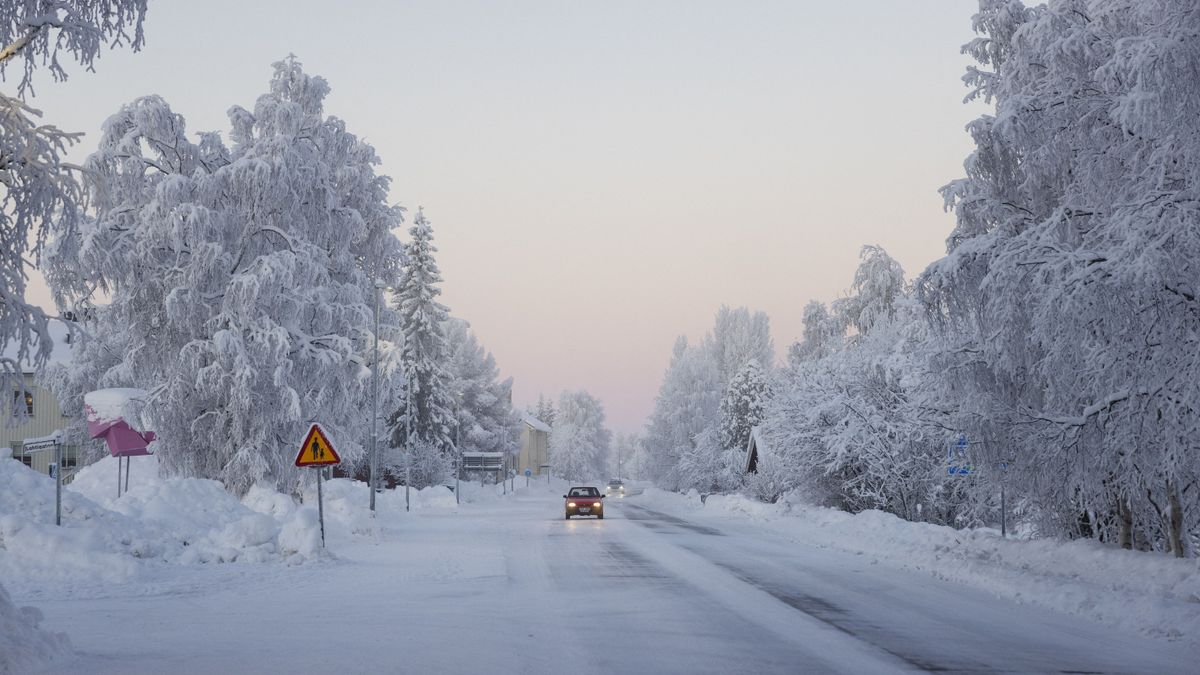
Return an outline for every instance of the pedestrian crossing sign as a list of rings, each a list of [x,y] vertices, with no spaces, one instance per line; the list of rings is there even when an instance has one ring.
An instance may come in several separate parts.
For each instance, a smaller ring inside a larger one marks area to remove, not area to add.
[[[319,424],[313,424],[304,441],[295,460],[295,466],[300,467],[336,465],[340,463],[340,457]]]

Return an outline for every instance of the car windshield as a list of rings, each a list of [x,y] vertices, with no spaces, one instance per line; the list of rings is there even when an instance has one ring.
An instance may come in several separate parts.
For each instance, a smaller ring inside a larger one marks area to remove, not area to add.
[[[596,488],[588,487],[580,487],[578,488],[572,488],[569,493],[569,496],[576,497],[589,497],[598,495]]]

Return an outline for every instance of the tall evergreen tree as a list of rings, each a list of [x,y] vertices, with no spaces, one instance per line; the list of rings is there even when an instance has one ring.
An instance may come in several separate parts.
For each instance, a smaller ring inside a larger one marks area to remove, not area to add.
[[[448,318],[448,309],[435,299],[442,293],[438,286],[442,278],[434,257],[437,249],[433,244],[432,226],[419,208],[409,232],[411,239],[406,245],[407,260],[395,292],[395,304],[404,338],[400,354],[407,390],[392,418],[392,445],[403,446],[410,437],[413,445],[432,448],[441,453],[449,453],[453,447],[454,419],[454,399],[450,389],[450,375],[446,369],[447,347],[444,325]]]
[[[765,405],[770,394],[770,385],[761,365],[753,360],[746,363],[729,384],[721,400],[720,413],[719,442],[723,448],[731,450],[740,450],[745,448],[752,428],[760,424],[764,417]]]

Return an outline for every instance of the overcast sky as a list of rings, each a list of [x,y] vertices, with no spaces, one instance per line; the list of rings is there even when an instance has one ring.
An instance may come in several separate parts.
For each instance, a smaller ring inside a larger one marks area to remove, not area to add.
[[[375,146],[394,181],[391,199],[413,210],[421,204],[435,227],[447,305],[468,321],[514,383],[517,405],[567,389],[585,388],[604,400],[611,426],[627,432],[643,427],[676,336],[702,337],[721,303],[767,311],[780,359],[799,333],[802,307],[811,299],[832,300],[848,286],[861,244],[882,244],[913,276],[942,253],[952,222],[936,189],[959,175],[971,142],[962,127],[984,109],[964,103],[962,44],[970,39],[974,0],[612,1],[597,2],[379,1],[150,0],[144,51],[104,53],[94,73],[76,72],[65,85],[40,81],[33,104],[59,127],[88,133],[75,158],[93,149],[102,120],[138,95],[161,94],[196,131],[228,129],[225,112],[233,103],[249,107],[266,88],[272,63],[292,52],[333,86],[326,109]]]

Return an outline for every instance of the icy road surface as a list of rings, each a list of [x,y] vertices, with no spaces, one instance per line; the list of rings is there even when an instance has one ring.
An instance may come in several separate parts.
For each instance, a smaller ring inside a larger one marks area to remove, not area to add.
[[[47,615],[43,627],[68,632],[80,657],[46,672],[92,673],[776,673],[1002,672],[1193,673],[1196,659],[1179,645],[1120,633],[1080,619],[1006,601],[918,573],[899,571],[867,558],[794,544],[757,529],[731,531],[639,506],[637,497],[609,500],[606,520],[563,520],[559,496],[541,492],[490,505],[463,505],[460,510],[391,519],[378,537],[331,536],[332,561],[298,566],[231,564],[159,568],[156,577],[118,585],[93,586],[86,580],[59,588],[14,593],[18,602],[38,605]]]

